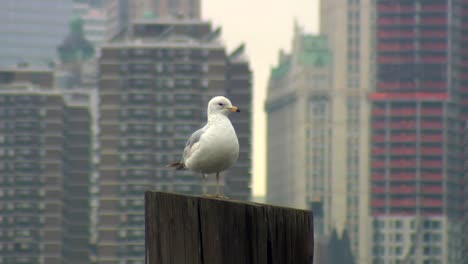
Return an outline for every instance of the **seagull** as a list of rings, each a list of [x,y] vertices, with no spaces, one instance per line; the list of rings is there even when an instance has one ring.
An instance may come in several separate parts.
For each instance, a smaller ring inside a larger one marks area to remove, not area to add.
[[[206,180],[206,174],[216,173],[217,187],[215,197],[225,197],[219,191],[219,173],[231,167],[237,160],[239,153],[239,142],[234,128],[229,120],[228,115],[233,112],[240,112],[240,109],[232,104],[226,97],[220,96],[216,96],[209,101],[207,109],[207,122],[205,126],[192,134],[186,143],[183,153],[181,161],[172,163],[166,166],[175,168],[178,170],[188,169],[202,174],[202,180]]]

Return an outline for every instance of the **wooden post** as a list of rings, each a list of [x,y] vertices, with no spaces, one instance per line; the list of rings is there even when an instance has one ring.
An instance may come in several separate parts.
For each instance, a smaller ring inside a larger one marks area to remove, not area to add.
[[[146,191],[145,196],[145,206],[146,264],[290,264],[313,264],[313,236],[312,213],[307,211],[261,204],[243,202],[212,198]]]

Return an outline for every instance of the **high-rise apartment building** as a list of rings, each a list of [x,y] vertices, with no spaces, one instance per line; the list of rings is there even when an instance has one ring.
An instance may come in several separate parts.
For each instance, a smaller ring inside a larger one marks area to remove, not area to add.
[[[64,156],[63,183],[63,210],[62,263],[79,264],[89,264],[93,251],[91,247],[91,222],[91,174],[93,171],[93,141],[95,138],[92,127],[93,117],[92,106],[93,94],[84,91],[60,92],[65,102],[64,114],[66,118],[64,121],[65,130],[63,143],[65,155]]]
[[[124,31],[128,32],[134,29],[132,25],[136,19],[140,19],[145,17],[162,18],[183,17],[193,19],[201,19],[201,0],[117,0],[106,0],[105,5],[106,14],[108,15],[108,38],[111,39]]]
[[[72,0],[24,0],[20,1],[12,0],[5,0],[1,2],[0,15],[0,33],[1,37],[0,46],[0,66],[13,66],[19,63],[26,62],[32,65],[46,65],[57,58],[57,54],[56,50],[58,46],[64,39],[68,31],[68,24],[71,18],[72,6]]]
[[[187,171],[176,171],[166,167],[168,163],[179,160],[186,142],[191,133],[206,123],[206,106],[211,97],[225,94],[241,107],[241,116],[232,119],[240,141],[240,154],[238,162],[224,177],[227,196],[235,199],[250,200],[250,186],[251,88],[251,73],[242,47],[228,55],[220,39],[220,29],[213,30],[209,22],[190,19],[142,19],[134,23],[132,34],[117,39],[103,47],[100,62],[100,82],[99,86],[100,102],[100,151],[97,262],[109,264],[132,263],[144,263],[144,190],[170,191],[189,194],[201,194],[200,175]]]
[[[90,156],[87,150],[91,141],[88,136],[90,128],[88,108],[74,105],[58,90],[34,84],[36,78],[32,78],[33,82],[26,83],[23,77],[20,83],[10,76],[24,76],[25,70],[16,71],[10,69],[0,71],[0,155],[0,263],[65,263],[87,263],[90,251],[89,242],[89,170]],[[42,70],[41,75],[52,75],[52,71]],[[34,72],[31,76],[38,76]]]
[[[464,32],[460,30],[461,9],[457,7],[462,1],[439,0],[435,1],[378,1],[377,6],[377,63],[378,69],[376,91],[371,96],[373,106],[372,115],[371,209],[373,220],[372,251],[373,263],[462,263],[462,240],[463,236],[462,223],[463,194],[462,187],[463,128],[462,123],[465,92],[464,84],[460,77],[460,50]]]

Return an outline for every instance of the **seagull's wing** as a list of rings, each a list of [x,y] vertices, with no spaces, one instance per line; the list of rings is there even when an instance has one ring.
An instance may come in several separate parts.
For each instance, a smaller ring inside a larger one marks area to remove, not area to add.
[[[166,166],[169,167],[173,167],[177,169],[178,170],[187,168],[185,164],[185,163],[191,156],[199,147],[199,143],[202,136],[205,132],[207,130],[207,126],[204,127],[194,132],[190,137],[186,143],[181,161],[179,162],[175,162],[168,165]]]
[[[184,150],[182,159],[182,163],[185,163],[186,160],[190,158],[193,153],[199,148],[199,143],[201,138],[207,129],[206,125],[205,127],[202,128],[194,132],[190,137],[186,143]]]

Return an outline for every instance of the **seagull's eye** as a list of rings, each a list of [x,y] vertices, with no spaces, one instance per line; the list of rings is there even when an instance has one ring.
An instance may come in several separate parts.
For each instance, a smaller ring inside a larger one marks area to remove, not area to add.
[[[223,106],[225,104],[221,103],[218,103],[219,106]]]

